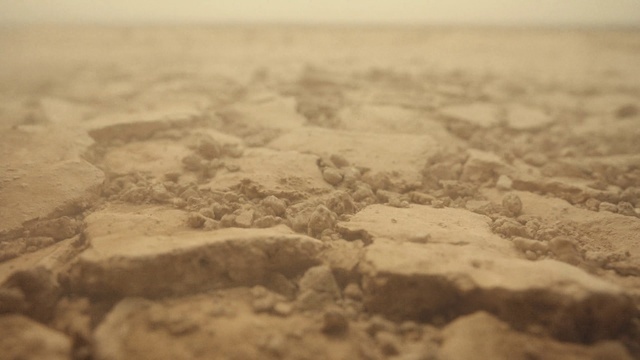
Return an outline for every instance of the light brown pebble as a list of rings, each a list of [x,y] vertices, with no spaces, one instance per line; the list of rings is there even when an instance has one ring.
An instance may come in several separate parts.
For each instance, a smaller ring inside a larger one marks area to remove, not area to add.
[[[599,205],[598,210],[601,212],[605,211],[615,213],[619,212],[618,211],[618,209],[616,205],[612,203],[606,202],[601,202]]]
[[[361,300],[363,295],[362,291],[358,285],[354,283],[349,283],[345,288],[343,292],[344,296],[347,298],[355,300]]]
[[[507,214],[511,216],[516,217],[521,213],[523,205],[521,199],[515,194],[509,193],[511,194],[506,194],[503,198],[502,203],[503,207]]]
[[[204,224],[207,219],[199,213],[189,213],[187,220],[188,226],[195,229],[202,228]]]
[[[220,156],[222,148],[220,144],[216,140],[209,138],[201,139],[197,149],[199,154],[206,159],[210,160]]]
[[[376,333],[375,338],[380,348],[385,355],[389,356],[398,355],[401,347],[401,343],[397,335],[389,332],[383,331],[379,331],[381,332]]]
[[[273,308],[273,312],[278,315],[285,317],[290,315],[293,311],[293,307],[294,306],[289,303],[279,302]]]
[[[504,175],[500,175],[496,183],[496,187],[501,190],[509,190],[512,188],[512,184],[513,182],[508,176]]]
[[[323,177],[326,182],[332,185],[338,185],[343,179],[343,175],[341,171],[337,169],[329,167],[328,167],[324,169],[323,173]]]
[[[632,204],[628,202],[619,202],[617,206],[617,212],[622,215],[629,216],[635,216],[637,215],[634,208]]]
[[[325,312],[323,318],[323,323],[322,330],[325,334],[332,335],[339,335],[343,334],[348,330],[349,324],[348,320],[341,311],[334,310],[330,310]]]
[[[330,157],[331,162],[337,167],[340,168],[349,166],[349,163],[347,159],[343,156],[339,154],[332,154]]]

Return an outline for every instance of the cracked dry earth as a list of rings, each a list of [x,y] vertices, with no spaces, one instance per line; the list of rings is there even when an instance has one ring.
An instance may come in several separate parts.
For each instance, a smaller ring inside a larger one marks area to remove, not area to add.
[[[172,28],[27,27],[0,29],[0,286],[0,359],[9,359],[521,359],[640,359],[640,33],[619,31],[422,28],[235,27]]]

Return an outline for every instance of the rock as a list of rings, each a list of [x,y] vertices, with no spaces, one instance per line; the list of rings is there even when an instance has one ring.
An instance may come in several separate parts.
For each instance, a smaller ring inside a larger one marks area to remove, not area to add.
[[[87,131],[92,138],[99,142],[106,142],[117,140],[148,139],[158,132],[178,127],[192,127],[203,121],[203,114],[199,109],[188,106],[181,106],[165,105],[163,108],[149,111],[110,113],[98,116],[88,120],[82,123],[82,127]]]
[[[504,175],[500,175],[496,183],[496,187],[501,190],[510,190],[512,187],[512,181],[508,176]]]
[[[600,211],[604,211],[613,213],[617,213],[618,211],[618,209],[616,205],[608,202],[601,202],[598,207],[599,212]]]
[[[344,334],[348,330],[349,326],[348,320],[342,312],[335,310],[330,310],[325,312],[323,316],[323,320],[322,331],[326,334],[335,336]]]
[[[515,130],[537,130],[548,126],[555,120],[551,116],[541,109],[519,104],[514,104],[507,107],[506,118],[508,127]]]
[[[274,215],[278,216],[282,216],[286,213],[287,206],[286,202],[272,195],[270,195],[262,200],[261,203],[264,207],[269,209]]]
[[[98,326],[95,332],[95,360],[111,360],[133,358],[141,354],[149,358],[169,358],[178,360],[222,358],[237,359],[274,359],[278,358],[325,359],[367,359],[360,351],[361,347],[376,349],[373,340],[357,327],[344,332],[339,337],[329,336],[322,331],[323,319],[318,327],[317,319],[293,313],[287,316],[274,316],[268,313],[254,313],[250,308],[251,295],[246,287],[217,291],[214,296],[204,294],[161,301],[153,301],[137,298],[127,298],[119,302]],[[380,358],[380,352],[373,351],[374,358]]]
[[[364,136],[359,132],[313,128],[302,128],[285,134],[273,140],[268,146],[272,148],[283,150],[293,150],[312,153],[322,157],[328,157],[335,153],[348,157],[351,163],[358,166],[370,168],[373,172],[398,172],[405,181],[410,182],[420,181],[421,177],[419,169],[424,165],[424,159],[435,153],[443,147],[447,147],[448,143],[443,143],[427,135],[389,134],[379,134],[371,133]],[[404,144],[400,147],[393,144]]]
[[[235,219],[235,223],[238,227],[245,228],[249,228],[253,224],[254,212],[253,210],[248,210],[241,212]]]
[[[55,128],[37,128],[33,130],[16,129],[0,132],[0,219],[0,239],[12,239],[18,237],[24,227],[28,229],[43,220],[49,220],[81,213],[98,195],[100,186],[104,179],[103,172],[79,157],[92,142],[83,134],[74,131]],[[70,234],[64,232],[53,234],[57,240]]]
[[[517,328],[522,328],[535,324],[541,325],[556,337],[564,340],[581,341],[590,341],[612,337],[623,332],[635,311],[632,301],[621,288],[590,275],[572,266],[552,260],[544,260],[533,262],[513,257],[499,256],[480,247],[469,245],[445,243],[434,244],[394,243],[379,240],[367,248],[360,270],[363,275],[364,304],[370,311],[383,314],[391,318],[424,321],[439,316],[455,317],[460,314],[481,310],[492,312]]]
[[[446,208],[438,209],[429,206],[417,205],[411,205],[407,208],[397,208],[376,204],[368,206],[356,214],[348,221],[342,221],[337,224],[336,229],[347,238],[359,236],[375,241],[382,239],[404,242],[414,240],[418,237],[423,238],[428,234],[427,244],[451,244],[451,246],[458,246],[471,245],[494,251],[500,254],[515,254],[509,241],[502,239],[491,232],[490,226],[491,218],[461,209]]]
[[[325,293],[329,295],[335,300],[341,299],[340,290],[330,269],[328,266],[321,265],[323,266],[318,266],[308,269],[300,280],[299,287],[301,292],[310,291]]]
[[[234,171],[222,170],[218,171],[215,178],[201,188],[217,191],[238,188],[251,198],[256,197],[261,198],[273,195],[279,198],[294,199],[303,198],[308,193],[321,193],[330,191],[334,188],[324,180],[316,165],[317,156],[304,154],[294,151],[276,151],[262,148],[258,149],[247,149],[241,158],[225,160],[225,163],[236,165],[242,170]]]
[[[496,104],[481,102],[474,102],[476,103],[450,106],[443,108],[440,111],[443,116],[470,124],[482,128],[488,128],[499,124],[501,120],[501,115],[502,111]]]
[[[158,296],[166,294],[175,294],[242,285],[251,285],[264,283],[272,272],[279,272],[286,275],[293,275],[315,264],[317,255],[321,248],[321,243],[316,240],[292,233],[282,226],[268,229],[225,229],[209,232],[173,232],[168,235],[129,235],[125,232],[111,235],[92,237],[90,248],[81,254],[70,268],[70,287],[79,293],[95,295],[115,294],[134,296]],[[123,273],[127,274],[127,282],[120,281]]]
[[[522,212],[522,201],[516,194],[510,193],[504,196],[502,200],[502,204],[503,208],[509,216],[516,217]]]
[[[5,315],[0,317],[0,352],[2,359],[39,359],[66,360],[72,358],[72,340],[61,333],[52,329],[48,328],[21,315]]]
[[[333,164],[338,168],[348,167],[350,164],[348,160],[342,155],[338,154],[331,154],[330,159]]]
[[[319,310],[341,298],[340,290],[330,268],[324,265],[311,268],[304,274],[299,283],[300,293],[297,300],[297,308],[304,311],[313,310]]]
[[[317,237],[321,235],[323,231],[328,230],[333,230],[336,223],[337,218],[336,214],[323,205],[318,205],[314,211],[311,214],[309,218],[307,233],[311,236]]]
[[[329,167],[328,167],[323,170],[323,177],[329,184],[333,185],[337,185],[342,181],[343,177],[342,173],[337,169]]]
[[[104,157],[103,162],[104,166],[110,170],[110,172],[117,174],[125,174],[137,172],[160,177],[168,173],[179,171],[183,166],[182,160],[192,155],[191,150],[184,145],[171,140],[161,139],[139,142],[131,142],[114,148],[110,148]],[[195,164],[189,165],[185,164],[190,170]]]
[[[463,166],[462,173],[460,179],[462,181],[479,182],[483,182],[488,180],[492,180],[499,176],[501,172],[507,171],[508,167],[497,154],[491,153],[473,149],[469,149],[469,156]]]
[[[476,312],[476,313],[462,317],[447,325],[442,332],[442,345],[438,353],[438,358],[445,360],[458,360],[474,358],[491,359],[515,359],[519,360],[532,359],[604,359],[631,360],[630,356],[622,344],[615,342],[603,342],[592,345],[582,345],[555,341],[551,339],[514,331],[505,323],[485,312]]]
[[[235,134],[241,135],[248,130],[257,131],[268,129],[288,130],[300,127],[306,122],[305,118],[296,111],[296,100],[291,97],[283,97],[278,94],[269,92],[254,92],[249,94],[246,98],[219,112],[225,124],[225,130]]]

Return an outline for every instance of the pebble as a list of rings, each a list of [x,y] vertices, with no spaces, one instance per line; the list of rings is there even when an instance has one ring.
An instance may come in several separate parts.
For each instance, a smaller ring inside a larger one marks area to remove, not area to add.
[[[500,175],[496,183],[496,187],[501,190],[510,190],[512,187],[513,182],[508,176],[504,175]]]
[[[323,317],[323,321],[322,332],[329,335],[339,335],[343,334],[348,330],[349,326],[348,320],[342,312],[337,310],[329,310],[324,313]]]
[[[521,213],[522,209],[522,202],[520,198],[516,195],[511,193],[512,194],[506,194],[503,198],[502,203],[503,207],[507,214],[511,216],[516,217]]]
[[[332,154],[330,157],[331,162],[337,167],[340,168],[346,167],[350,165],[347,159],[343,156],[339,154]]]
[[[334,186],[339,184],[343,179],[343,175],[340,170],[330,167],[328,167],[324,169],[323,173],[323,177],[326,182]]]
[[[609,212],[616,213],[618,212],[618,208],[615,204],[607,202],[601,202],[598,207],[598,210],[601,212],[605,211]]]

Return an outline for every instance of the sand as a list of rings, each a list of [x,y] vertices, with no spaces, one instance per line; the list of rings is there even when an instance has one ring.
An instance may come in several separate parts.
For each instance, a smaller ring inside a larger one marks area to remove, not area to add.
[[[29,26],[0,29],[0,92],[0,358],[113,359],[631,359],[640,356],[640,33],[629,30],[409,27],[263,26],[166,27]]]

